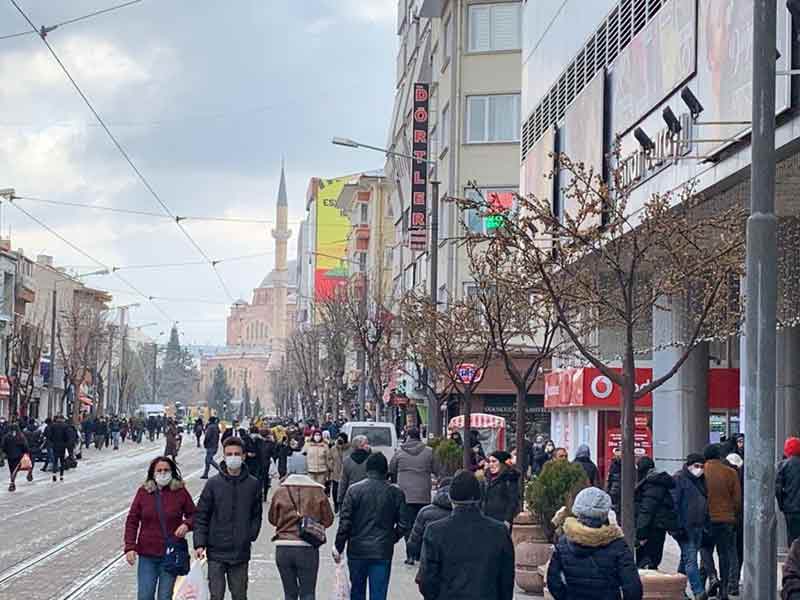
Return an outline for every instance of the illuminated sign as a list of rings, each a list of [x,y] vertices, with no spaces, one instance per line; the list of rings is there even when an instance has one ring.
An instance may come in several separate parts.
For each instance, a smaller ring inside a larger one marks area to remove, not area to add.
[[[414,96],[413,100],[412,153],[416,160],[412,161],[411,176],[411,201],[409,231],[425,231],[427,227],[427,208],[428,144],[429,104],[429,87],[427,83],[415,83],[413,91]],[[412,235],[412,240],[420,238]]]
[[[692,145],[691,134],[693,125],[690,114],[686,113],[678,116],[681,126],[681,131],[676,134],[664,127],[652,138],[655,146],[652,150],[647,151],[638,144],[635,150],[621,157],[619,166],[621,170],[621,186],[627,188],[631,188],[641,184],[667,166],[676,162],[679,157],[689,154]]]

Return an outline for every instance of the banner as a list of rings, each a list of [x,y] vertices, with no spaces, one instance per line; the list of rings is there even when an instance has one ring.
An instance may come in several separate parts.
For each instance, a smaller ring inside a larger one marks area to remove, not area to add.
[[[412,161],[411,176],[412,176],[410,218],[409,231],[425,231],[427,227],[427,197],[428,161],[429,87],[428,83],[415,83],[413,103],[412,154],[417,160]],[[419,238],[411,234],[412,249],[424,249],[424,237],[422,247],[413,247],[419,244]]]
[[[344,186],[353,176],[346,176],[333,179],[319,179],[316,202],[316,226],[314,296],[317,301],[329,298],[336,286],[345,282],[349,271],[345,263],[347,240],[351,227],[349,218],[343,215],[337,205],[338,198]]]

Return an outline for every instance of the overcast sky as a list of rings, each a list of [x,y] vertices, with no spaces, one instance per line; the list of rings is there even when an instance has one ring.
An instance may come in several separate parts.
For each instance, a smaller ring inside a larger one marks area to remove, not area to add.
[[[396,0],[145,0],[129,7],[57,29],[47,39],[153,187],[175,214],[274,219],[281,155],[286,157],[291,229],[290,258],[296,254],[297,225],[303,214],[308,179],[382,167],[382,156],[330,145],[331,136],[341,135],[380,145],[385,141],[392,106],[396,40],[394,33]],[[0,40],[0,188],[13,187],[18,195],[61,201],[157,212],[161,209],[112,144],[36,35]],[[22,201],[17,203],[102,263],[118,267],[203,260],[172,221]],[[208,264],[182,267],[118,271],[125,279],[147,295],[204,302],[159,302],[169,319],[145,301],[129,317],[132,324],[159,321],[160,325],[145,330],[153,336],[177,319],[185,343],[223,343],[228,298]],[[190,222],[185,226],[212,260],[269,252],[268,256],[220,265],[219,270],[233,297],[250,299],[252,290],[274,265],[270,225]],[[2,207],[2,232],[28,255],[51,254],[59,265],[70,265],[83,272],[100,268],[14,208]],[[117,4],[123,0],[17,0],[36,26],[50,25]],[[115,275],[89,278],[86,283],[112,291],[117,305],[141,300]],[[26,30],[29,26],[9,2],[0,2],[0,36]]]

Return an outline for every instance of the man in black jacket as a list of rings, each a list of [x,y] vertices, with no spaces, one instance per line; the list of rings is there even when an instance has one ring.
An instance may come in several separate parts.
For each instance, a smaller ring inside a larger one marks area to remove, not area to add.
[[[230,438],[223,443],[224,460],[220,465],[220,473],[209,480],[203,490],[194,517],[193,540],[198,560],[207,555],[210,600],[221,600],[225,597],[226,585],[230,588],[232,600],[247,600],[248,569],[252,544],[259,536],[262,519],[261,484],[256,478],[250,475],[244,461],[245,448],[240,438]]]
[[[57,415],[53,423],[48,426],[46,434],[48,442],[53,452],[53,470],[52,481],[56,482],[56,471],[58,467],[61,482],[63,479],[65,464],[65,453],[71,437],[69,430],[62,415]]]
[[[439,486],[433,499],[432,503],[424,507],[417,516],[414,522],[413,529],[407,541],[407,553],[414,560],[419,560],[421,552],[422,540],[427,526],[432,523],[450,516],[452,508],[449,492],[449,488],[452,481],[452,477],[444,477],[439,482]]]
[[[218,449],[219,441],[219,429],[216,417],[211,417],[205,432],[204,442],[203,442],[206,452],[204,472],[200,479],[208,479],[209,467],[213,465],[216,468],[218,468],[214,461],[214,457]]]
[[[344,458],[343,463],[341,479],[339,483],[338,496],[339,506],[343,504],[348,488],[352,485],[365,479],[367,475],[367,470],[366,463],[371,454],[371,450],[369,446],[368,438],[363,435],[358,435],[353,438],[352,443],[354,450]]]
[[[775,493],[779,508],[784,514],[787,527],[787,545],[791,546],[794,540],[800,538],[800,439],[791,436],[785,441],[784,448],[785,459],[779,464],[776,476]]]
[[[514,550],[508,531],[503,524],[482,514],[480,510],[481,489],[478,481],[471,472],[462,470],[457,473],[450,486],[450,497],[453,508],[451,516],[432,523],[427,527],[423,537],[420,567],[416,581],[425,600],[512,600],[514,595]]]
[[[345,495],[333,552],[334,561],[339,563],[346,546],[352,588],[351,600],[366,600],[366,589],[369,581],[370,600],[385,600],[388,592],[394,546],[412,526],[406,521],[405,496],[401,490],[387,482],[388,463],[383,453],[374,453],[366,461],[366,479],[350,487]]]

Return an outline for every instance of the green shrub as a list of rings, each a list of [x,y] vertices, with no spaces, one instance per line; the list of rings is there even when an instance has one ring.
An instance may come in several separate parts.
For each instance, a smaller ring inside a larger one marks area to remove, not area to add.
[[[584,469],[579,465],[565,460],[547,462],[537,478],[533,480],[526,486],[525,493],[526,506],[530,512],[537,516],[548,537],[552,538],[554,533],[551,521],[559,509],[564,506],[571,508],[574,497],[583,489],[590,485]]]
[[[453,441],[448,439],[443,439],[438,442],[434,449],[434,454],[439,464],[441,476],[453,476],[463,465],[463,449]]]

